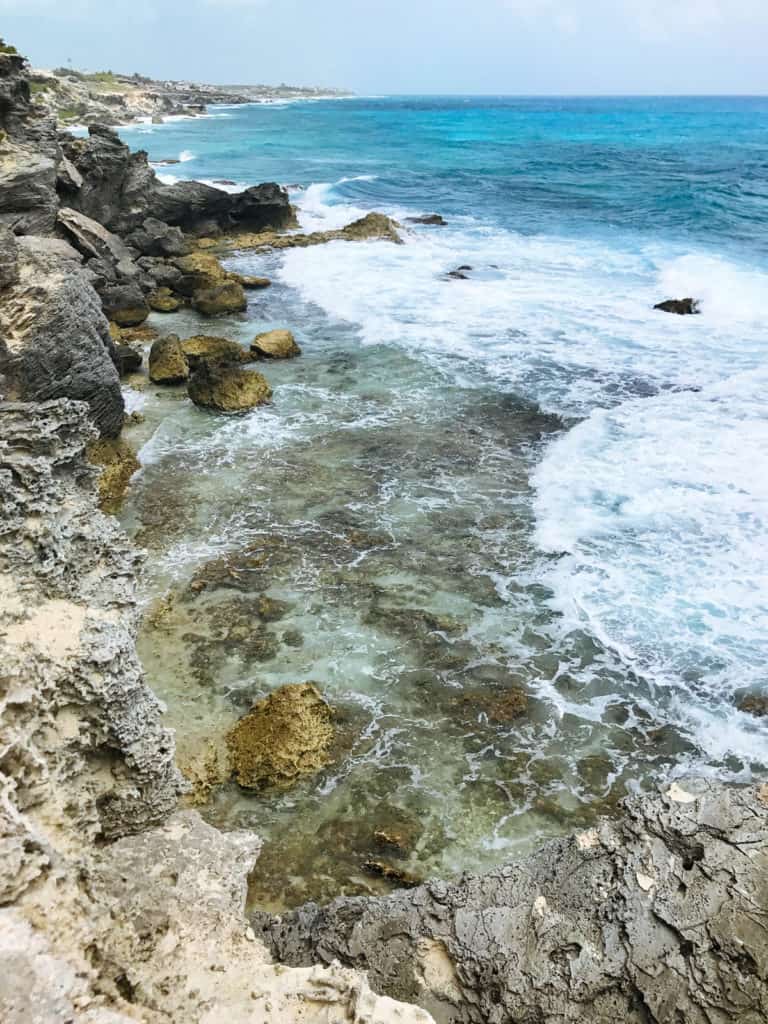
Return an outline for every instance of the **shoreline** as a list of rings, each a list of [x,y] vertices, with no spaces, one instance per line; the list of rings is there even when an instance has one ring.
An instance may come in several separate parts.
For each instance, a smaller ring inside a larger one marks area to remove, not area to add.
[[[239,355],[228,339],[146,332],[149,309],[191,310],[200,329],[246,307],[246,292],[269,289],[269,280],[228,270],[212,253],[218,239],[246,240],[253,253],[336,241],[398,244],[398,225],[376,213],[336,231],[291,235],[296,225],[287,192],[270,182],[231,195],[190,180],[162,187],[145,160],[103,127],[74,142],[50,132],[42,155],[33,112],[23,105],[6,118],[8,161],[24,176],[34,154],[41,190],[0,234],[0,316],[11,346],[3,367],[0,437],[7,482],[0,570],[5,658],[14,688],[7,728],[18,757],[11,760],[1,811],[8,890],[0,916],[0,954],[13,968],[0,992],[14,1022],[39,1017],[55,1002],[58,1020],[121,1024],[142,1013],[151,1023],[194,1024],[225,1015],[235,1023],[328,1020],[329,1006],[369,1024],[468,1024],[497,1017],[552,1016],[584,1024],[606,1014],[636,1021],[725,1011],[734,1021],[768,1008],[768,986],[758,967],[766,954],[766,941],[751,924],[755,901],[768,882],[767,789],[678,780],[655,795],[629,799],[615,822],[606,819],[523,860],[453,885],[394,876],[393,883],[414,885],[385,899],[340,899],[322,909],[310,904],[282,918],[245,914],[246,878],[258,872],[259,838],[243,830],[220,833],[179,802],[189,788],[176,767],[173,742],[136,654],[138,551],[112,518],[96,511],[95,470],[85,460],[98,428],[117,477],[115,502],[128,480],[121,384],[136,374],[139,349],[150,344],[150,379],[154,387],[184,387],[210,417],[239,408],[245,381],[254,406],[265,400],[259,367],[298,356],[294,339],[259,336]],[[216,559],[194,576],[180,611],[199,635],[202,607],[220,589],[228,601],[242,589],[242,576],[262,572],[262,552],[247,547],[238,560]],[[328,717],[305,682],[293,712],[310,723],[276,770],[274,736],[249,770],[288,773],[308,754],[320,766],[328,754]],[[278,601],[261,595],[240,623],[223,604],[226,628],[241,628],[233,643],[269,643],[267,625],[285,614]],[[232,775],[215,750],[200,767],[204,784]],[[180,514],[186,496],[168,491],[160,522]],[[8,81],[24,80],[24,66],[0,56],[0,71]],[[451,637],[455,622],[425,618],[426,633]],[[352,529],[344,544],[353,552],[380,543]],[[278,567],[291,551],[285,540],[266,547]],[[387,878],[385,860],[373,866]],[[369,990],[365,969],[381,997]]]

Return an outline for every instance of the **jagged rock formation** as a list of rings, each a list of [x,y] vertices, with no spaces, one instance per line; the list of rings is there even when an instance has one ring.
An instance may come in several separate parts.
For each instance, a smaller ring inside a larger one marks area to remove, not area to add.
[[[3,390],[8,397],[26,401],[44,401],[65,396],[87,402],[94,420],[103,436],[116,437],[122,428],[124,408],[117,369],[113,360],[114,348],[100,301],[80,263],[80,256],[64,242],[28,235],[16,241],[6,236],[0,248],[8,254],[6,265],[16,280],[0,292],[0,373],[4,378]],[[16,264],[12,271],[12,249],[16,255]]]
[[[549,843],[526,861],[450,884],[436,882],[382,899],[339,899],[324,909],[310,904],[278,920],[260,916],[260,927],[278,958],[292,965],[335,961],[367,969],[374,989],[427,1008],[439,1024],[501,1024],[509,1021],[656,1024],[758,1024],[768,1019],[768,928],[766,922],[768,883],[768,786],[735,789],[702,781],[671,785],[662,796],[628,799],[623,817],[576,836]]]

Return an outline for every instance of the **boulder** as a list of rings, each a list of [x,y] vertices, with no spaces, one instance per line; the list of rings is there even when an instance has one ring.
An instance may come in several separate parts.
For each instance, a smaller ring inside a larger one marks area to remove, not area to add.
[[[441,215],[437,214],[432,214],[426,215],[408,217],[405,219],[407,223],[431,226],[446,226],[447,223]]]
[[[234,281],[225,281],[224,283],[208,288],[204,288],[195,292],[193,298],[193,306],[200,313],[207,316],[226,314],[243,311],[247,308],[247,300],[242,286]]]
[[[737,704],[738,710],[756,717],[768,717],[768,695],[751,693],[744,696]]]
[[[73,209],[66,207],[59,210],[57,217],[57,222],[67,238],[87,260],[94,258],[102,260],[116,267],[125,260],[129,265],[132,261],[131,253],[123,241],[96,221]]]
[[[260,789],[272,786],[287,788],[309,775],[315,774],[330,763],[334,737],[333,712],[313,683],[284,685],[255,705],[228,734],[226,739],[234,776],[240,786],[250,789]]]
[[[170,385],[182,383],[189,378],[189,366],[185,356],[178,335],[169,335],[157,339],[152,345],[149,357],[149,376],[151,381],[159,384]]]
[[[270,287],[272,282],[269,278],[249,275],[231,274],[231,279],[236,280],[245,289],[250,289],[255,290]]]
[[[278,229],[295,226],[295,215],[290,204],[287,191],[276,183],[265,183],[247,189],[231,196],[230,219],[233,226],[252,231],[260,231],[269,228]]]
[[[137,260],[137,265],[154,283],[157,288],[166,287],[174,291],[178,291],[184,275],[170,260],[156,257],[142,257]]]
[[[196,405],[218,411],[233,412],[246,411],[270,400],[272,393],[267,380],[258,372],[229,365],[201,361],[188,385],[189,396]]]
[[[195,369],[201,361],[232,363],[244,362],[249,360],[248,354],[238,343],[222,337],[201,335],[196,335],[182,341],[182,350],[191,368]]]
[[[6,375],[6,397],[28,401],[43,401],[55,398],[77,399],[88,403],[92,417],[103,437],[118,436],[123,423],[124,405],[118,375],[113,359],[114,347],[99,299],[76,253],[63,243],[29,236],[20,240],[18,252],[18,279],[4,290],[0,299],[0,374]]]
[[[147,302],[151,310],[166,313],[175,312],[182,306],[182,301],[174,295],[170,288],[166,287],[159,287],[147,296]]]
[[[295,357],[301,354],[301,349],[296,342],[293,334],[288,330],[277,329],[257,335],[251,343],[250,347],[252,355],[259,359],[286,359]]]
[[[700,313],[699,303],[697,299],[689,298],[666,300],[655,305],[654,309],[678,315],[692,315]]]
[[[143,355],[137,350],[128,345],[122,344],[117,344],[115,350],[115,363],[121,377],[130,374],[138,372],[142,365],[143,361]]]
[[[383,239],[402,244],[402,240],[397,230],[398,225],[395,221],[385,215],[374,212],[351,223],[343,228],[340,233],[344,239],[355,241],[371,239]]]
[[[223,283],[229,279],[228,272],[225,271],[217,257],[207,252],[194,252],[194,253],[175,259],[173,265],[181,276],[174,289],[181,294],[191,297],[198,291],[202,289],[210,289]]]
[[[127,238],[128,243],[140,252],[142,256],[153,257],[180,257],[186,255],[189,251],[189,245],[180,228],[175,226],[171,226],[154,218],[147,218],[140,227],[133,231]]]
[[[157,183],[153,188],[146,213],[156,219],[181,228],[184,232],[192,234],[205,234],[210,233],[206,228],[213,227],[213,234],[229,223],[229,213],[232,203],[232,198],[229,193],[197,181],[183,181],[170,185],[164,185]]]
[[[139,285],[135,281],[101,288],[99,292],[104,312],[107,317],[122,327],[128,327],[137,326],[146,320],[150,312],[150,308]]]
[[[81,188],[83,184],[83,179],[81,174],[66,156],[62,156],[57,168],[56,186],[59,193],[75,192]]]

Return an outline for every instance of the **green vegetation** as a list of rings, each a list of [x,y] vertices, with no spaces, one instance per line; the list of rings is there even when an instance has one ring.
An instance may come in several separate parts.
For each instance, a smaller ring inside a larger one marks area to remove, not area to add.
[[[13,46],[5,43],[4,39],[0,38],[0,53],[5,54],[17,55],[18,53],[17,49]]]
[[[39,95],[49,90],[50,86],[44,83],[32,81],[30,84],[30,91],[32,96]]]

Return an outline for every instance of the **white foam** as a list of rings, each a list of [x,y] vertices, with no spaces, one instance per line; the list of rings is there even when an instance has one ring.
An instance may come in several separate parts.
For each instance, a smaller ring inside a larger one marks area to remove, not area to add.
[[[193,161],[196,159],[196,155],[191,151],[186,149],[181,151],[179,155],[179,159],[180,163],[185,163]]]

